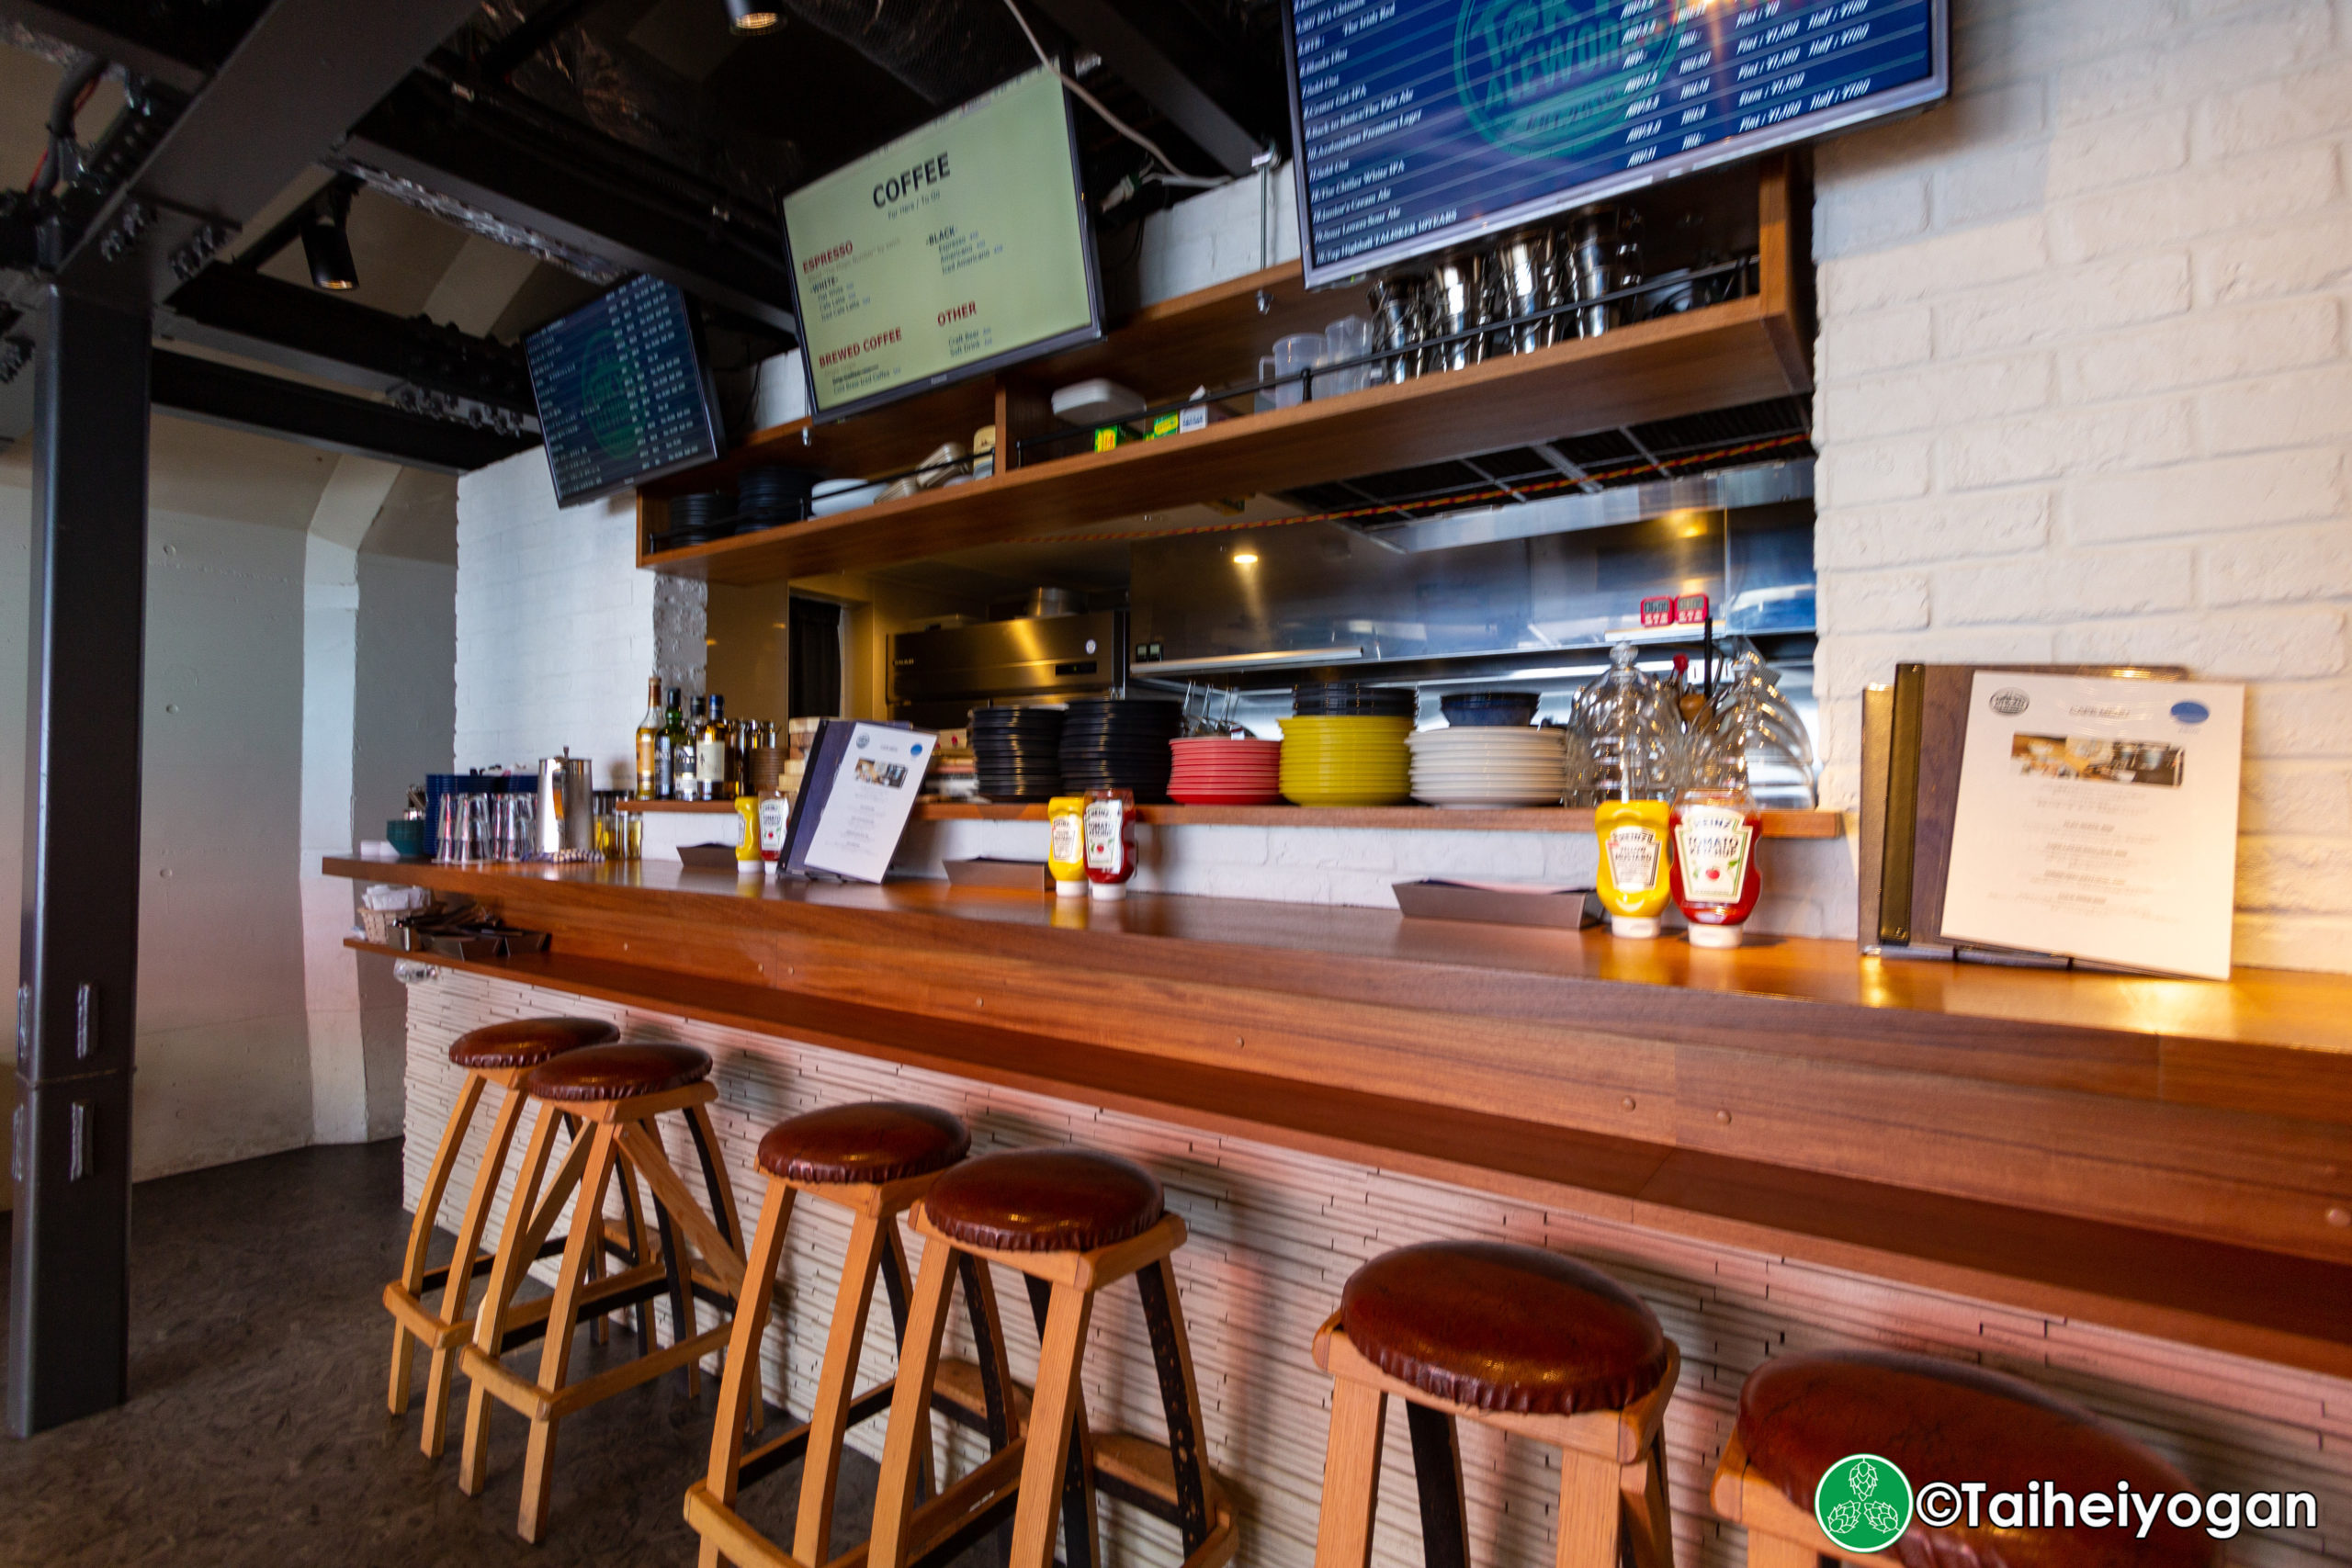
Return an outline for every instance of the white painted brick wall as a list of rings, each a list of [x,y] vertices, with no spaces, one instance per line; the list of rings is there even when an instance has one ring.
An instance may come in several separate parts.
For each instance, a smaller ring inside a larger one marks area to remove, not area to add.
[[[2344,318],[2352,298],[2352,213],[2345,166],[2352,128],[2352,7],[2322,0],[1975,0],[1954,9],[1955,100],[1925,117],[1823,144],[1817,155],[1820,669],[1827,806],[1851,806],[1859,774],[1859,691],[1904,659],[2143,660],[2251,684],[2236,934],[2239,963],[2352,970],[2352,682],[2347,682],[2346,613],[2352,609],[2352,358]]]
[[[965,1116],[979,1150],[1074,1143],[1125,1153],[1156,1172],[1192,1237],[1174,1258],[1203,1404],[1209,1462],[1232,1483],[1242,1533],[1238,1562],[1287,1568],[1312,1561],[1330,1386],[1307,1349],[1351,1269],[1389,1248],[1428,1239],[1503,1238],[1571,1253],[1606,1269],[1647,1301],[1685,1357],[1666,1422],[1669,1500],[1683,1568],[1738,1568],[1742,1534],[1715,1521],[1704,1496],[1746,1375],[1771,1355],[1842,1346],[1895,1347],[1996,1366],[2078,1400],[2176,1461],[2199,1488],[2315,1492],[2321,1530],[2241,1534],[2228,1549],[2238,1568],[2309,1568],[2352,1560],[2341,1522],[2352,1514],[2352,1454],[2345,1441],[2352,1383],[1476,1191],[1383,1169],[1278,1148],[567,995],[448,973],[410,992],[405,1203],[413,1205],[460,1078],[445,1056],[458,1032],[503,1018],[556,1013],[609,1018],[632,1037],[682,1039],[716,1056],[714,1118],[747,1225],[764,1190],[753,1160],[758,1137],[778,1119],[826,1105],[871,1099],[918,1099]],[[1495,1564],[1550,1562],[1558,1477],[1550,1450],[1465,1427],[1463,1455],[1474,1561]],[[769,1395],[804,1412],[814,1392],[849,1227],[842,1213],[806,1201],[795,1210],[778,1292],[783,1328],[765,1343]],[[1157,1436],[1157,1392],[1135,1293],[1120,1289],[1102,1297],[1090,1333],[1085,1398],[1096,1425]],[[1375,1564],[1414,1568],[1422,1562],[1403,1420],[1391,1411]],[[1171,1568],[1181,1554],[1168,1528],[1105,1503],[1105,1558],[1118,1568]],[[1037,1355],[1018,1281],[999,1278],[1014,1373],[1028,1382]],[[483,1111],[443,1209],[445,1226],[462,1211],[490,1114]],[[892,1366],[888,1314],[876,1310],[869,1325],[861,1385]],[[852,1445],[877,1457],[887,1420],[854,1429]],[[692,1172],[690,1146],[672,1129],[672,1158]],[[965,1438],[949,1472],[967,1471],[976,1452]],[[969,1354],[961,1328],[951,1328],[951,1353]]]
[[[496,764],[528,766],[564,749],[595,761],[598,787],[624,787],[633,782],[634,731],[645,710],[646,679],[655,672],[691,694],[703,689],[705,584],[637,570],[633,493],[567,509],[557,506],[544,453],[535,448],[459,479],[455,763],[460,771]]]

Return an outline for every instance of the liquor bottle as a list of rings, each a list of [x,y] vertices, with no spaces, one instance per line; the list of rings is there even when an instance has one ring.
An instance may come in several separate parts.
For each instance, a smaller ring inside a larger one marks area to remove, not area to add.
[[[723,695],[712,693],[708,698],[707,717],[698,728],[696,750],[697,799],[718,800],[733,798],[734,790],[729,776],[729,731],[723,716]]]
[[[666,688],[663,737],[660,755],[659,798],[667,800],[682,798],[677,790],[675,777],[679,754],[684,743],[684,728],[681,705],[681,692],[678,687]]]
[[[676,798],[683,801],[704,800],[699,774],[699,750],[697,739],[704,723],[705,698],[696,696],[692,699],[683,731],[676,738],[673,750],[673,780]]]
[[[641,801],[661,798],[666,767],[663,752],[667,738],[667,716],[662,702],[662,690],[658,675],[649,680],[649,707],[635,735],[635,798]]]

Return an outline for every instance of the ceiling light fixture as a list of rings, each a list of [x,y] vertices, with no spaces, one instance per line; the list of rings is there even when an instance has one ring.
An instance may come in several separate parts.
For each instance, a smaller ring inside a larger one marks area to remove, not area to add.
[[[1258,564],[1260,558],[1258,554],[1252,550],[1244,549],[1235,552],[1230,558],[1237,567],[1248,568]]]
[[[311,218],[300,232],[313,286],[325,290],[346,291],[357,288],[358,279],[347,232],[347,219],[352,193],[338,181],[325,187],[313,201]]]
[[[725,0],[731,30],[739,34],[756,34],[773,31],[781,25],[780,14],[763,0]]]

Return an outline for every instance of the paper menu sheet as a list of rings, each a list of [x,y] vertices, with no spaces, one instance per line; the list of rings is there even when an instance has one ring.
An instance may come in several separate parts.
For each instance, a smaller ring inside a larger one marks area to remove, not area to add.
[[[808,868],[853,879],[878,883],[884,879],[922,784],[937,738],[929,732],[860,722],[853,726],[825,794],[816,804],[818,818],[803,863]]]
[[[1947,940],[2059,953],[2141,969],[2222,979],[2229,976],[2244,692],[2238,685],[2041,675],[1981,670],[1973,679],[1941,929]]]

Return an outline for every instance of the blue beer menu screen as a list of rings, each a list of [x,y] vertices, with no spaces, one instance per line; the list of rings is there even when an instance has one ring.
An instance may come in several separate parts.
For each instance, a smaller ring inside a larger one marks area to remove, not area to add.
[[[527,360],[550,472],[560,502],[568,506],[665,472],[717,457],[717,436],[684,294],[672,284],[642,275],[528,337]]]
[[[1291,0],[1293,113],[1307,282],[1325,283],[1632,186],[1932,100],[1946,91],[1945,19],[1940,0]]]

